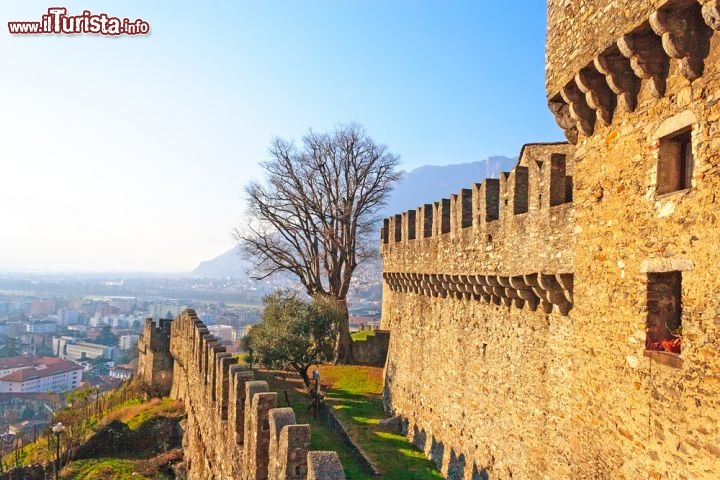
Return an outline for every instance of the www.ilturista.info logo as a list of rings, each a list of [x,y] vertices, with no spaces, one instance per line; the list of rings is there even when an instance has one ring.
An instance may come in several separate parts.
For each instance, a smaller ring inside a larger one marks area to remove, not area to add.
[[[42,16],[42,20],[38,22],[8,22],[9,34],[94,34],[115,36],[120,35],[147,35],[150,31],[150,24],[141,19],[131,21],[127,18],[122,19],[109,16],[105,13],[93,14],[87,9],[81,15],[67,16],[67,9],[63,7],[53,7],[47,9],[47,14]]]

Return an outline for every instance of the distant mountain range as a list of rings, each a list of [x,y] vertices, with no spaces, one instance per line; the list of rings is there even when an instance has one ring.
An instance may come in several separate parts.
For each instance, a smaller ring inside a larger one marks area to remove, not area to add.
[[[445,198],[454,193],[458,193],[463,188],[468,188],[474,183],[480,183],[486,178],[498,178],[500,172],[512,170],[517,162],[517,157],[492,156],[485,160],[469,163],[441,166],[423,166],[405,173],[392,192],[390,199],[381,212],[381,217],[385,217]],[[237,246],[213,259],[202,262],[188,275],[192,277],[215,278],[231,277],[238,278],[246,278],[250,264],[239,255]]]
[[[248,276],[247,271],[251,265],[243,259],[240,255],[237,247],[234,247],[215,258],[201,262],[193,271],[188,274],[192,277],[209,278],[221,278],[226,277],[243,278]]]
[[[416,208],[424,204],[433,202],[457,193],[463,188],[470,188],[473,183],[479,183],[488,178],[498,178],[501,171],[509,171],[517,165],[517,157],[492,156],[485,160],[475,162],[442,166],[422,166],[404,174],[403,178],[392,191],[390,199],[387,205],[383,210],[383,217]]]

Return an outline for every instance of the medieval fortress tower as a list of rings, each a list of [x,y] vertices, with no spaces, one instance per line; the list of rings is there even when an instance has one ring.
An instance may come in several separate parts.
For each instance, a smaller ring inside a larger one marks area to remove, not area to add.
[[[547,103],[570,143],[525,145],[515,170],[467,187],[452,196],[385,219],[381,243],[384,278],[382,328],[392,331],[385,374],[386,407],[404,419],[409,438],[435,460],[449,479],[720,479],[720,242],[720,130],[720,0],[549,0],[546,66]]]

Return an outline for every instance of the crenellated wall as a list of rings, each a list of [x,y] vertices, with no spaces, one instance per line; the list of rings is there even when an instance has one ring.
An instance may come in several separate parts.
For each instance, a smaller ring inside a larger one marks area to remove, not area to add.
[[[311,478],[328,480],[345,478],[339,458],[335,452],[310,452],[310,425],[297,425],[291,408],[277,408],[277,393],[269,391],[266,381],[255,381],[249,367],[238,364],[238,358],[226,352],[192,310],[188,309],[172,322],[170,349],[175,362],[171,396],[184,401],[188,418],[183,445],[189,480],[233,479],[244,480],[304,479]]]
[[[488,179],[445,199],[394,216],[384,221],[381,231],[381,250],[385,282],[391,291],[412,292],[434,297],[449,296],[507,305],[534,310],[539,306],[548,313],[555,307],[560,312],[567,313],[572,305],[573,222],[571,149],[567,143],[554,144],[531,144],[523,146],[518,164],[512,171],[502,173],[499,179]],[[392,328],[391,323],[384,323],[384,328]]]
[[[384,282],[382,327],[392,330],[385,374],[385,398],[388,408],[405,419],[410,438],[436,461],[448,478],[638,479],[716,479],[720,470],[720,396],[720,304],[715,293],[720,289],[718,197],[720,172],[720,1],[671,0],[667,1],[553,0],[548,2],[547,87],[549,105],[573,146],[548,146],[544,158],[565,154],[566,197],[573,202],[532,210],[533,199],[561,198],[558,168],[534,177],[527,146],[514,173],[469,189],[452,198],[386,219],[382,233]],[[680,353],[656,351],[649,346],[651,322],[659,313],[656,277],[670,273],[678,280],[678,310],[682,328],[673,332],[681,347]],[[528,211],[523,214],[525,195],[516,196],[518,167],[528,167]],[[679,187],[667,187],[669,177],[679,177]]]

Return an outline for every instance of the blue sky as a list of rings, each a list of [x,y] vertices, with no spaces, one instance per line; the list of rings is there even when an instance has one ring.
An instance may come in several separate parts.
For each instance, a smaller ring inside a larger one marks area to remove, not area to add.
[[[0,54],[4,61],[0,79],[0,271],[187,271],[233,246],[229,231],[241,222],[244,210],[242,186],[261,175],[257,162],[267,159],[267,148],[273,136],[299,138],[310,128],[319,132],[350,121],[362,122],[370,135],[402,157],[402,168],[470,162],[492,155],[516,156],[524,142],[563,140],[546,106],[544,90],[545,2],[531,1],[509,8],[502,2],[480,0],[463,2],[419,1],[254,1],[220,2],[144,1],[100,2],[88,0],[45,3],[35,1],[5,2],[0,7]],[[32,36],[9,35],[7,21],[38,21],[51,5],[68,7],[68,14],[99,13],[148,21],[152,29],[149,36],[50,35]]]

